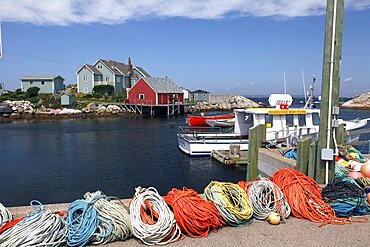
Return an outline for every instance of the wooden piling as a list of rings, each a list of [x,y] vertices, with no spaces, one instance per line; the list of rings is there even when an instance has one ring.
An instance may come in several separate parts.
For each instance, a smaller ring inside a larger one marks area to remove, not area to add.
[[[262,143],[266,138],[266,126],[264,125],[259,125],[249,129],[249,134],[248,155],[248,163],[247,168],[246,181],[248,181],[256,179],[258,175],[258,150],[261,146],[262,148]]]
[[[308,174],[309,153],[310,146],[312,142],[312,138],[310,137],[308,137],[298,141],[297,154],[296,170],[300,171],[306,175]]]

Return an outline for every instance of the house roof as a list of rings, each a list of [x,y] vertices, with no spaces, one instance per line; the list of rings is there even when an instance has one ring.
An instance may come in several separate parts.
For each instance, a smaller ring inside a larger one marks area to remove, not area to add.
[[[89,68],[92,72],[94,74],[100,74],[101,76],[101,72],[95,67],[93,65],[85,64],[85,66]]]
[[[63,81],[65,79],[62,76],[58,75],[44,75],[34,76],[26,75],[21,78],[21,80],[53,80],[58,77],[62,78]]]
[[[161,78],[145,77],[147,78],[142,78],[158,93],[183,93],[181,89],[170,79],[166,78]]]
[[[122,75],[128,75],[129,71],[129,66],[120,62],[115,61],[111,60],[107,60],[101,59],[99,60],[104,64],[115,74]]]
[[[134,66],[134,68],[135,68],[140,72],[146,77],[150,77],[150,75],[142,68],[138,66]]]
[[[191,92],[189,92],[193,94],[196,93],[208,93],[209,95],[210,92],[199,89]]]

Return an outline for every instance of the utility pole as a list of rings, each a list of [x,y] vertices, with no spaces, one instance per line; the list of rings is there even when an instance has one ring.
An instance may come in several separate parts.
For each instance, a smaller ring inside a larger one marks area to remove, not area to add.
[[[337,125],[337,121],[333,121],[339,113],[338,102],[339,104],[340,75],[340,71],[342,44],[343,19],[344,13],[344,0],[327,0],[326,24],[325,33],[325,40],[323,64],[322,87],[321,94],[320,125],[315,174],[315,178],[318,183],[328,183],[333,178],[335,166],[334,156],[336,151],[335,148],[333,136],[333,131],[336,131]]]

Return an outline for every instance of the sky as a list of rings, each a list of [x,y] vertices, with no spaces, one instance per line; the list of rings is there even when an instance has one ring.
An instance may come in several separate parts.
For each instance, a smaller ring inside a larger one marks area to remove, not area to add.
[[[65,84],[76,83],[76,71],[84,64],[94,64],[98,58],[119,61],[127,64],[129,56],[134,65],[142,67],[153,77],[169,77],[179,85],[192,90],[203,89],[215,94],[267,95],[284,92],[284,70],[286,76],[287,92],[293,95],[304,95],[302,69],[306,88],[311,84],[313,74],[317,79],[316,91],[320,94],[323,57],[326,0],[266,0],[262,1],[248,0],[189,0],[185,1],[151,0],[11,0],[0,0],[0,21],[2,25],[2,34],[3,56],[0,60],[0,79],[10,91],[20,88],[20,77],[27,75],[61,75],[66,79]],[[370,91],[370,0],[345,0],[345,7],[341,72],[341,96],[351,96]]]

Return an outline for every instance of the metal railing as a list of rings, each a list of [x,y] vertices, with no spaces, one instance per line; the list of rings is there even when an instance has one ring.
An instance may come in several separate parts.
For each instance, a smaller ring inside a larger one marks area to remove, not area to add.
[[[153,105],[153,101],[152,100],[136,99],[125,99],[125,102],[123,103],[128,104],[144,105]]]

